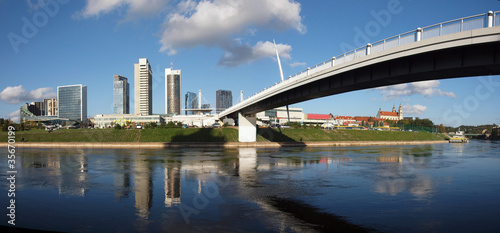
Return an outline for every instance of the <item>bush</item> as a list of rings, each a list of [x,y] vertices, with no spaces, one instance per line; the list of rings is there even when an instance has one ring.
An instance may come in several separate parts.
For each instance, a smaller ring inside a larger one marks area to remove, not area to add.
[[[182,123],[178,122],[180,123],[176,123],[172,121],[171,121],[167,123],[166,128],[180,128],[182,127]]]
[[[114,129],[121,130],[119,129],[123,129],[122,128],[120,124],[116,124],[114,127]]]

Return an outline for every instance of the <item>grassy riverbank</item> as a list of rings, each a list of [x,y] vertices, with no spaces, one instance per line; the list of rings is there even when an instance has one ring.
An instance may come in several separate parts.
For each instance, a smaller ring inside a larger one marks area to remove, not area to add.
[[[19,142],[23,137],[25,142],[238,142],[238,130],[234,128],[204,129],[194,128],[183,129],[181,128],[171,128],[169,129],[118,130],[112,129],[65,129],[59,130],[49,133],[43,130],[34,130],[30,131],[16,132],[16,141]],[[300,141],[308,141],[312,142],[317,141],[400,141],[443,140],[444,136],[423,132],[374,131],[358,130],[334,130],[312,129],[259,129],[257,137],[257,142],[277,142]],[[7,142],[7,132],[0,132],[0,142]]]

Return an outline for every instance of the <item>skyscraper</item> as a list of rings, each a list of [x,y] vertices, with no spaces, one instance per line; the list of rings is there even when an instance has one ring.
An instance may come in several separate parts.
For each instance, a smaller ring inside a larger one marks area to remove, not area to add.
[[[87,120],[87,86],[80,85],[58,86],[57,91],[57,98],[59,114],[59,118],[67,118],[73,120],[83,121]]]
[[[114,75],[113,78],[113,110],[114,114],[128,114],[130,113],[129,106],[129,84],[126,78],[118,75]]]
[[[232,92],[229,90],[217,90],[216,93],[216,113],[219,113],[232,106]]]
[[[185,96],[185,109],[197,109],[198,107],[198,99],[196,93],[190,92],[188,91],[186,95]],[[192,115],[194,114],[193,111],[186,111],[185,114],[188,115]]]
[[[165,108],[166,114],[174,114],[180,115],[181,89],[181,70],[174,70],[171,68],[166,68],[165,71]]]
[[[152,115],[152,71],[149,63],[147,58],[140,58],[138,63],[134,64],[134,79],[135,86],[134,84],[135,94],[135,114]]]

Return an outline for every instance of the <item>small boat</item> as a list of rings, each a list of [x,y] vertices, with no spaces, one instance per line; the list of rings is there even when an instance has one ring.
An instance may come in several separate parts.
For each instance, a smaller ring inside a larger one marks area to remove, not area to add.
[[[450,143],[465,143],[469,142],[469,139],[464,135],[464,131],[460,131],[460,130],[456,132],[454,136],[450,138]]]

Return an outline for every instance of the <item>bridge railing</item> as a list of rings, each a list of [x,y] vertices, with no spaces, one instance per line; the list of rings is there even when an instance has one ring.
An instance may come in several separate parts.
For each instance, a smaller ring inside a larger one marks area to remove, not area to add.
[[[236,108],[248,101],[255,99],[262,94],[263,95],[272,91],[280,87],[280,84],[304,78],[310,75],[335,66],[341,64],[375,53],[422,40],[454,33],[489,27],[500,26],[500,11],[491,12],[475,15],[435,24],[400,34],[381,40],[375,42],[347,52],[317,64],[288,77],[288,78],[265,89],[255,94],[227,109],[226,111]]]
[[[397,35],[381,40],[375,42],[350,51],[317,64],[289,77],[294,79],[303,77],[340,64],[351,61],[355,59],[396,47],[425,39],[459,32],[488,27],[496,26],[500,26],[500,11],[499,11],[482,14],[474,15],[428,26]]]

